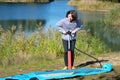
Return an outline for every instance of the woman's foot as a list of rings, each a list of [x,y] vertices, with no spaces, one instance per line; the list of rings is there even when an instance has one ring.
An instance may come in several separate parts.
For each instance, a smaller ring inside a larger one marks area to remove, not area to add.
[[[67,66],[66,66],[62,69],[65,70],[67,69]]]
[[[75,66],[72,66],[72,69],[76,69]]]
[[[67,70],[68,69],[66,65],[63,69],[63,70]],[[72,66],[72,69],[76,69],[75,66]]]

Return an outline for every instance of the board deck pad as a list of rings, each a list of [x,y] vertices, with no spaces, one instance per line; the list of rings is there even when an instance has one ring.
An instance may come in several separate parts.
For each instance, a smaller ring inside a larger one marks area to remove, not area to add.
[[[56,70],[42,71],[28,73],[24,74],[20,74],[11,76],[7,76],[7,77],[0,78],[0,80],[42,80],[55,79],[70,78],[79,76],[83,76],[92,75],[104,73],[109,72],[112,70],[112,66],[110,64],[106,64],[104,65],[100,68],[81,68],[70,70]]]

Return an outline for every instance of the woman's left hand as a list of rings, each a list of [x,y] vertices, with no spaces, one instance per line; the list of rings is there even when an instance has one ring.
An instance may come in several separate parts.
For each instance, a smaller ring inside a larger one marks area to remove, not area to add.
[[[73,31],[70,33],[74,34],[77,32]]]

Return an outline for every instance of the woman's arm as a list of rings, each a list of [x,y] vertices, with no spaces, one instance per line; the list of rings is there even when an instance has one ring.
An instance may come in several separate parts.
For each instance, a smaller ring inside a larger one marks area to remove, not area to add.
[[[56,26],[59,32],[60,31],[62,33],[66,34],[66,32],[63,28],[63,20],[62,20],[58,22],[57,21]]]
[[[72,32],[73,33],[75,33],[83,28],[83,26],[80,21],[77,20],[76,23],[77,24],[76,27]]]

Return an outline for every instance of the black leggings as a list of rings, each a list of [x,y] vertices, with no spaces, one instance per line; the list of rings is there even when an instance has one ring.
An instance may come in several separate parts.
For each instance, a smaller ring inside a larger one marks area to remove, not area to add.
[[[68,57],[67,53],[68,49],[68,42],[69,41],[65,40],[62,39],[64,50],[64,60],[65,66],[68,66]],[[72,57],[71,55],[72,63],[72,67],[74,63],[74,51],[76,40],[71,40],[70,43],[70,48],[72,55],[71,53]]]

